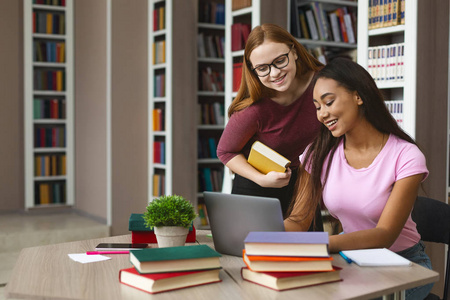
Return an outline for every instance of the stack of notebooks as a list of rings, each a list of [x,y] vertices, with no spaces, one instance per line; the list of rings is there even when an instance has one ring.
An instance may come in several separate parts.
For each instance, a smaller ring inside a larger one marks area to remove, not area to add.
[[[339,281],[341,280],[340,273],[341,269],[332,265],[333,258],[330,255],[328,249],[328,233],[324,232],[250,232],[244,242],[243,259],[247,267],[242,268],[241,274],[243,279],[278,291]]]
[[[221,281],[219,274],[221,267],[219,259],[221,255],[207,245],[195,245],[191,246],[172,247],[162,248],[148,248],[140,250],[130,250],[130,261],[134,267],[119,270],[119,281],[124,284],[152,294],[167,291],[200,285],[217,282]]]

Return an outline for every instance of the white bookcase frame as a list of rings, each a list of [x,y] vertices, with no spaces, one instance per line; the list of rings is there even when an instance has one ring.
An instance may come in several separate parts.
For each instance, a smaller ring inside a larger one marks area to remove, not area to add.
[[[24,28],[24,129],[25,195],[25,210],[40,207],[73,206],[75,197],[74,182],[75,167],[74,162],[74,84],[73,21],[73,0],[66,0],[65,6],[61,6],[41,5],[33,4],[31,0],[24,0],[24,16],[23,20]],[[66,119],[53,121],[51,120],[41,121],[33,119],[33,102],[34,96],[64,96],[66,100]],[[54,148],[36,149],[34,146],[34,124],[44,123],[47,124],[64,124],[66,129],[66,148]],[[57,39],[59,40],[64,39],[66,44],[65,49],[66,63],[51,63],[33,62],[33,38]],[[64,11],[65,15],[65,36],[57,35],[33,33],[33,20],[32,13],[34,9],[43,9],[49,11]],[[35,91],[33,87],[33,71],[35,67],[64,67],[66,76],[65,81],[66,91]],[[41,177],[34,176],[34,155],[41,152],[54,153],[66,152],[66,175],[61,176]],[[35,197],[35,191],[34,186],[37,181],[52,181],[54,180],[64,180],[66,184],[66,202],[59,204],[36,205],[34,201]]]
[[[166,166],[172,166],[172,133],[171,122],[167,122],[172,115],[172,52],[166,50],[172,48],[172,0],[150,0],[148,8],[148,14],[149,18],[148,27],[149,52],[148,67],[149,72],[148,79],[149,92],[148,119],[148,133],[149,131],[148,148],[149,153],[148,160],[148,168],[149,172],[148,177],[149,182],[148,187],[148,196],[149,202],[156,197],[153,194],[153,177],[156,169],[164,170],[165,176],[165,194],[172,194],[172,168]],[[155,41],[155,37],[165,36],[166,45],[165,54],[165,63],[161,64],[153,64],[153,48],[152,46]],[[156,103],[164,103],[165,125],[164,131],[153,131],[153,110]],[[164,3],[165,7],[165,28],[157,31],[153,31],[153,12],[155,4]],[[164,97],[154,97],[154,74],[157,69],[165,69],[165,90]],[[153,144],[157,136],[165,138],[165,164],[153,163],[154,151]]]

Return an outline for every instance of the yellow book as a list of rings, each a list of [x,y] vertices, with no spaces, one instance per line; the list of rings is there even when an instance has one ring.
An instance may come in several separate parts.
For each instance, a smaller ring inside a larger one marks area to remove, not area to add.
[[[62,91],[63,89],[63,71],[59,70],[57,71],[56,72],[56,90],[58,91]]]
[[[66,155],[62,155],[61,158],[61,174],[59,175],[66,175]]]
[[[261,142],[257,141],[253,143],[248,159],[248,162],[259,171],[265,175],[271,171],[281,172],[285,172],[287,167],[292,163],[286,158],[281,155]]]
[[[65,43],[61,43],[60,52],[60,62],[65,62]]]
[[[163,7],[161,7],[159,11],[159,28],[160,30],[165,29],[165,8]]]
[[[53,34],[53,14],[51,13],[47,13],[46,16],[46,33],[49,34]]]
[[[40,190],[40,204],[48,204],[50,203],[49,188],[49,184],[40,184],[39,188]]]

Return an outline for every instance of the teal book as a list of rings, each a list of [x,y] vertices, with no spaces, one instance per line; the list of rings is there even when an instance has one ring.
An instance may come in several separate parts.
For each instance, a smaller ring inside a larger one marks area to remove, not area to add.
[[[134,250],[130,251],[130,261],[135,267],[138,272],[143,274],[152,273],[177,272],[182,271],[199,270],[216,269],[221,268],[220,261],[221,254],[206,245],[195,245],[191,246],[187,246],[160,248],[151,248],[139,250]]]

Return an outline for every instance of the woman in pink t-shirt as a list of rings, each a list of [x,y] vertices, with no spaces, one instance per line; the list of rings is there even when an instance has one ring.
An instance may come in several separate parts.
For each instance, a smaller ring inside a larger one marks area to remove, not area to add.
[[[333,216],[340,221],[343,227],[343,234],[330,236],[329,247],[331,252],[346,250],[372,248],[388,248],[410,260],[431,269],[431,264],[411,216],[411,212],[421,183],[428,175],[425,158],[413,140],[402,130],[386,108],[383,97],[369,73],[355,62],[344,58],[337,58],[324,67],[316,76],[313,94],[313,101],[317,111],[317,118],[322,124],[319,135],[308,147],[300,158],[301,162],[296,196],[290,207],[290,215],[285,221],[286,230],[305,231],[314,219],[314,208],[322,202]],[[423,299],[431,289],[432,284],[405,291],[407,299]]]

